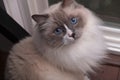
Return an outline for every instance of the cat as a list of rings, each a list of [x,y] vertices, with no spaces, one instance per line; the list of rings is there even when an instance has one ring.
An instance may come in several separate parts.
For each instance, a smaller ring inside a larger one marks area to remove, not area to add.
[[[95,14],[88,9],[83,6],[83,5],[79,4],[74,0],[64,0],[51,6],[41,14],[36,14],[32,16],[32,17],[37,24],[34,28],[34,32],[33,35],[22,40],[18,43],[14,45],[10,52],[10,54],[7,60],[7,62],[5,74],[7,80],[89,80],[89,79],[86,75],[90,72],[94,72],[93,68],[95,68],[99,67],[100,63],[106,58],[106,48],[104,40],[100,26],[102,22],[99,18],[95,16]]]

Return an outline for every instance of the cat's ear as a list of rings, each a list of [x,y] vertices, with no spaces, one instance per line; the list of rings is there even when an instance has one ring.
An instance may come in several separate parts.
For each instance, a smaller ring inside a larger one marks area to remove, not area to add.
[[[66,7],[69,6],[75,2],[75,0],[62,0],[62,7]]]
[[[48,19],[49,15],[47,14],[40,15],[38,14],[34,14],[36,15],[32,15],[33,20],[38,23],[40,23],[44,22]]]

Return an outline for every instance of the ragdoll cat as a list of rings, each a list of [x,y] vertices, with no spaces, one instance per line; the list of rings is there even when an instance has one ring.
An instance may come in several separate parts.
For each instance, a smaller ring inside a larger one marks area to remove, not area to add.
[[[34,34],[30,37],[26,38],[15,45],[10,52],[10,54],[7,61],[6,72],[6,79],[9,80],[88,80],[87,76],[85,75],[89,72],[93,72],[93,67],[97,68],[102,61],[106,56],[105,49],[104,40],[99,27],[101,25],[101,21],[89,10],[75,1],[73,0],[63,0],[63,1],[53,5],[41,14],[37,14],[32,16],[32,18],[37,22],[36,26],[34,30]]]

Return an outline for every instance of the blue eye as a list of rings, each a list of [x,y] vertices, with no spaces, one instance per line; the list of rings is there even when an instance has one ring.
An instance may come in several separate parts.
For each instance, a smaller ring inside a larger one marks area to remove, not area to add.
[[[77,18],[71,18],[71,22],[72,24],[76,24],[77,22]]]
[[[63,31],[61,28],[56,28],[54,32],[56,35],[59,35],[64,32]]]

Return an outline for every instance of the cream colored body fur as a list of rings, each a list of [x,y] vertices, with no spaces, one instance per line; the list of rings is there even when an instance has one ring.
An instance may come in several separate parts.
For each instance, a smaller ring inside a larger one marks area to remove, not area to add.
[[[39,45],[42,44],[39,39],[37,33],[37,31],[33,37],[29,37],[21,41],[13,47],[13,48],[10,53],[11,53],[8,59],[6,71],[6,78],[10,80],[83,80],[87,79],[83,77],[86,76],[83,74],[87,74],[88,71],[92,71],[92,67],[97,67],[103,58],[105,58],[105,46],[103,41],[103,37],[101,34],[99,27],[99,21],[90,11],[85,8],[82,9],[86,10],[81,14],[85,15],[91,19],[90,21],[88,18],[86,18],[86,20],[87,24],[86,24],[81,37],[76,43],[71,46],[66,46],[65,48],[53,49],[47,49],[46,47],[46,51],[42,51],[42,48],[44,48],[44,46]],[[59,8],[60,3],[57,4],[52,6],[49,10],[45,11],[45,13],[49,13],[52,12],[57,9],[58,6]],[[72,9],[72,5],[71,8],[67,9],[66,7],[64,10],[67,14],[70,14]],[[82,10],[77,10],[75,14],[79,14],[80,11],[80,14]]]

